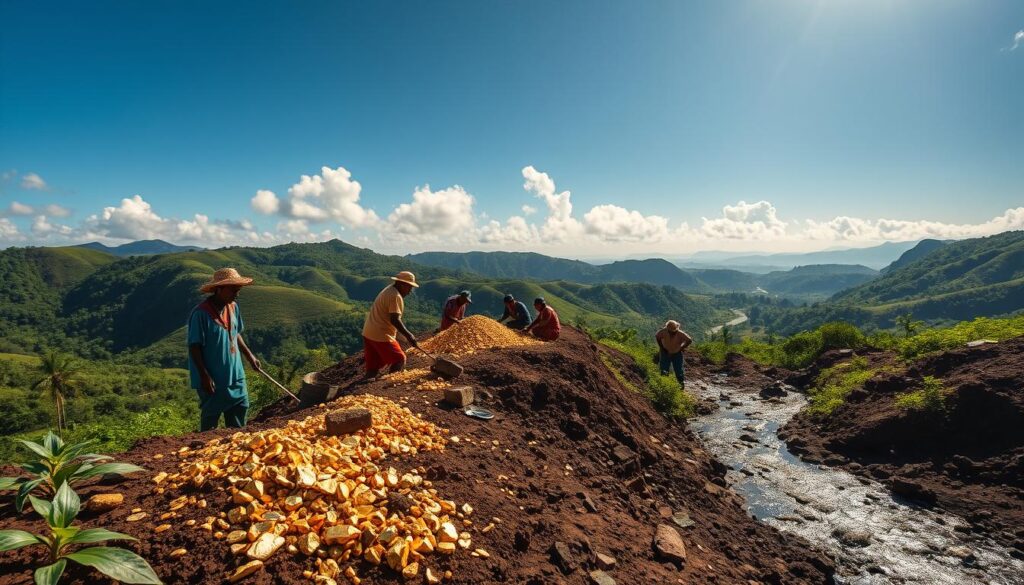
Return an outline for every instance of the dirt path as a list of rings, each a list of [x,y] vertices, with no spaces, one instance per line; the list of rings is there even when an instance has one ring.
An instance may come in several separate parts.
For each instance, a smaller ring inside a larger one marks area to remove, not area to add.
[[[730,327],[744,323],[748,320],[748,316],[740,310],[735,309],[731,309],[736,316],[737,317],[722,325],[720,325],[713,327],[708,331],[710,335],[716,334],[722,330],[726,326]]]

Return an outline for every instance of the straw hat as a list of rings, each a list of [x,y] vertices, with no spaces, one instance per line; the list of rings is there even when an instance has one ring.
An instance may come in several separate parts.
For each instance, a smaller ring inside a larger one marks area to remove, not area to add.
[[[412,272],[406,271],[401,271],[395,276],[391,277],[392,281],[402,282],[410,285],[414,287],[418,287],[415,276]]]
[[[247,286],[253,284],[253,278],[241,276],[237,270],[229,267],[217,270],[213,275],[210,281],[206,282],[200,287],[200,291],[204,293],[212,292],[216,288],[222,286]]]
[[[670,320],[665,323],[665,329],[670,332],[674,332],[679,329],[680,325],[676,320]]]

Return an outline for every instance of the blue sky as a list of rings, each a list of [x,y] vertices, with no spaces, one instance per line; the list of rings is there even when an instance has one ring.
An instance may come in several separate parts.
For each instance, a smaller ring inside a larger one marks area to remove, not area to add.
[[[1014,1],[804,0],[710,2],[330,2],[221,4],[202,2],[7,2],[0,5],[0,245],[51,244],[98,239],[112,243],[146,236],[207,245],[312,240],[335,236],[388,252],[424,249],[529,249],[575,256],[641,252],[678,254],[699,249],[788,250],[864,245],[886,239],[975,236],[1024,226],[1024,24],[1024,3]],[[289,193],[305,174],[313,181]]]

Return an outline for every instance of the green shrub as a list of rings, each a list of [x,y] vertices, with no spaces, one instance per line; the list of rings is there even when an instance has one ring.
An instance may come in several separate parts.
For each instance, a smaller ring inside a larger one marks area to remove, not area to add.
[[[830,416],[838,407],[845,403],[846,398],[853,389],[862,385],[879,371],[871,368],[865,358],[858,356],[850,360],[823,370],[816,379],[814,386],[809,392],[810,400],[808,411],[815,416],[822,417]]]
[[[644,343],[627,334],[618,337],[629,341],[620,341],[608,338],[601,338],[596,330],[595,335],[602,344],[627,354],[639,365],[646,385],[643,392],[659,412],[672,417],[688,417],[693,415],[695,410],[695,399],[678,384],[673,376],[661,376],[658,364],[652,359],[656,354],[656,347],[652,344]],[[612,363],[609,368],[619,381],[629,388],[636,389],[635,385],[629,383]],[[610,359],[604,363],[609,366]]]
[[[897,396],[896,401],[897,406],[905,409],[937,413],[945,410],[945,399],[948,391],[939,380],[931,376],[924,376],[922,384],[922,388],[914,391]]]
[[[855,326],[849,323],[839,321],[826,323],[818,328],[822,342],[822,351],[830,349],[841,349],[845,348],[858,349],[864,346],[865,342],[865,337],[861,331]]]
[[[792,369],[797,369],[805,367],[814,361],[823,350],[822,335],[817,331],[798,333],[786,339],[781,345],[781,354],[779,358],[779,365]]]
[[[895,339],[892,348],[899,352],[904,359],[911,359],[928,353],[962,346],[970,341],[981,339],[1000,341],[1014,337],[1024,335],[1024,315],[1009,318],[995,319],[982,317],[956,324],[952,327],[940,329],[929,329],[918,333],[912,337]]]

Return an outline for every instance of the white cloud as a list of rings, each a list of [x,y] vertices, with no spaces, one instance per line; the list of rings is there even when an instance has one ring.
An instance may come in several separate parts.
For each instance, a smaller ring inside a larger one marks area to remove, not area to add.
[[[67,217],[71,215],[71,210],[57,204],[48,204],[42,208],[45,215],[52,217]]]
[[[1006,51],[1013,51],[1017,49],[1024,41],[1024,28],[1015,33],[1013,39],[1013,45],[1002,50]]]
[[[548,209],[548,215],[540,231],[541,238],[548,242],[560,242],[569,241],[583,234],[583,226],[572,215],[571,193],[567,191],[556,193],[555,183],[547,173],[537,171],[532,165],[522,168],[522,174],[525,180],[523,188],[529,192],[534,192],[537,197],[544,200]]]
[[[729,205],[723,206],[723,217],[714,219],[702,218],[701,233],[708,238],[741,239],[757,239],[762,240],[779,239],[785,237],[786,223],[778,219],[776,208],[769,202],[763,200],[755,203],[748,203],[741,201],[734,206]]]
[[[38,174],[29,172],[23,176],[20,184],[22,188],[32,190],[44,190],[48,187],[46,183]]]
[[[527,204],[523,204],[521,208],[523,214],[527,216],[535,214],[537,212],[537,208],[534,207]]]
[[[248,221],[214,220],[203,214],[195,214],[192,219],[185,220],[162,217],[155,212],[150,204],[139,195],[123,199],[118,207],[106,207],[101,214],[89,217],[84,223],[85,232],[100,237],[125,240],[164,239],[176,243],[185,241],[216,245],[259,242],[262,237]]]
[[[473,212],[474,198],[458,185],[435,192],[428,185],[416,189],[413,195],[412,202],[399,205],[388,217],[388,229],[401,234],[415,236],[439,236],[464,235],[474,229],[475,223]]]
[[[480,229],[479,238],[482,243],[500,245],[536,243],[540,237],[536,226],[529,224],[522,216],[511,216],[504,225],[497,221],[492,220]]]
[[[166,229],[167,220],[162,218],[154,212],[150,204],[139,195],[123,199],[118,207],[105,207],[102,213],[98,216],[92,216],[89,220],[94,230],[101,234],[113,238],[134,240],[159,238]]]
[[[53,236],[69,236],[75,232],[71,227],[64,225],[50,223],[49,219],[44,215],[37,215],[34,219],[31,229],[34,236],[46,238]]]
[[[257,191],[255,196],[250,200],[251,206],[255,211],[262,214],[269,215],[277,213],[280,207],[280,202],[276,195],[273,191],[261,189]]]
[[[20,233],[16,225],[10,220],[6,218],[0,217],[0,242],[9,241],[15,241],[20,239]]]
[[[1001,215],[984,222],[976,224],[955,224],[925,220],[864,219],[841,216],[828,221],[820,222],[807,220],[807,227],[803,233],[804,238],[815,240],[838,241],[908,241],[926,238],[947,239],[954,239],[986,236],[1006,231],[1024,229],[1024,207],[1010,208]]]
[[[660,216],[645,216],[634,210],[628,210],[619,206],[609,204],[596,206],[584,215],[584,225],[587,233],[596,236],[602,240],[611,242],[628,241],[660,241],[668,235],[668,219]]]
[[[7,210],[7,214],[14,216],[25,216],[32,215],[35,211],[33,207],[29,205],[23,204],[17,201],[12,201]]]
[[[360,182],[351,179],[351,173],[341,166],[335,169],[323,166],[320,175],[302,175],[299,182],[288,189],[288,198],[280,202],[279,207],[281,213],[287,217],[317,221],[332,219],[346,226],[354,228],[375,226],[380,220],[373,210],[363,208],[359,203],[361,188]],[[263,203],[270,204],[269,197],[263,196]]]

